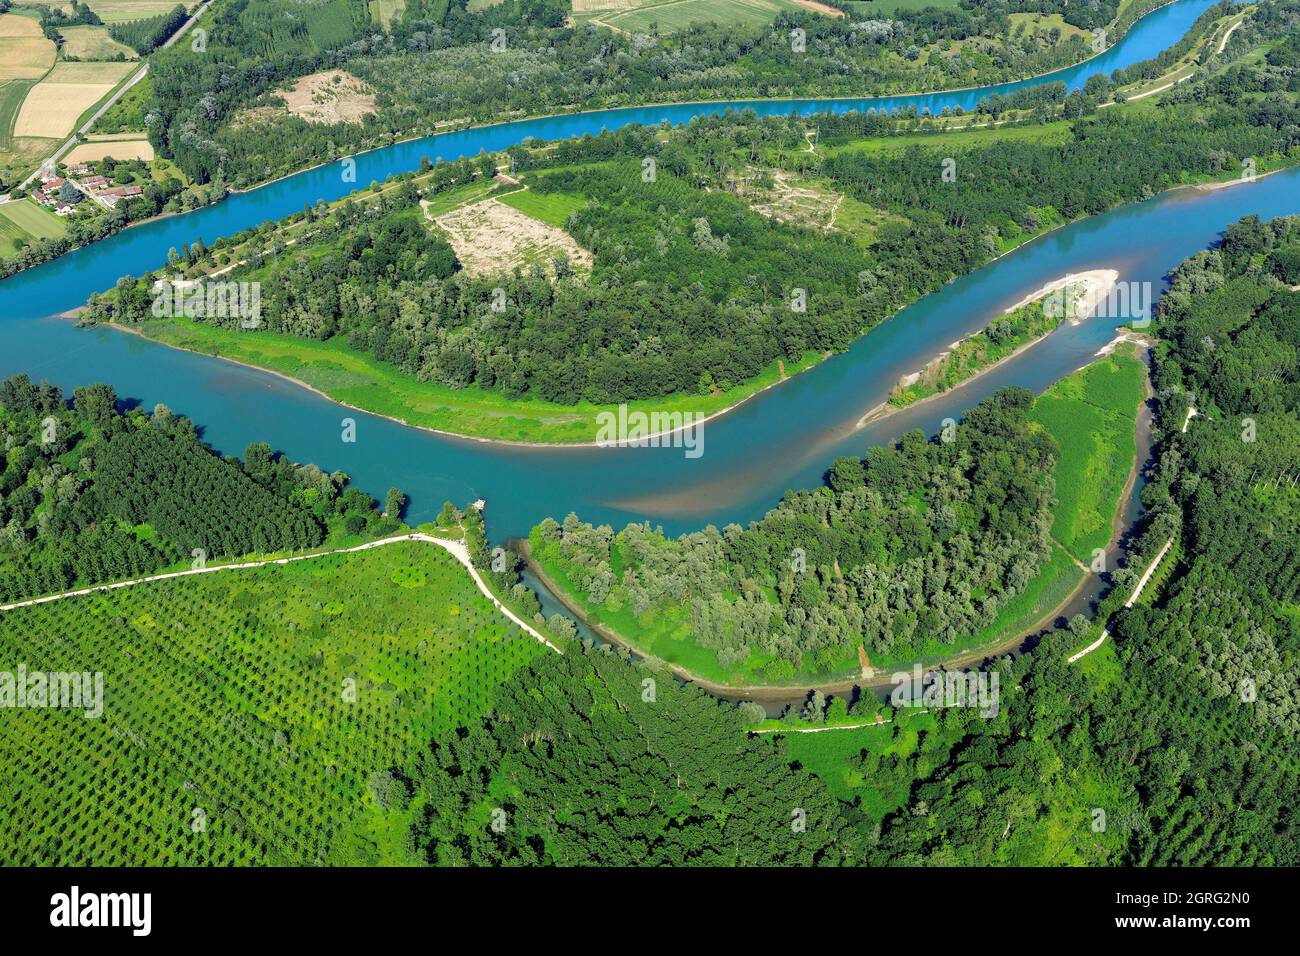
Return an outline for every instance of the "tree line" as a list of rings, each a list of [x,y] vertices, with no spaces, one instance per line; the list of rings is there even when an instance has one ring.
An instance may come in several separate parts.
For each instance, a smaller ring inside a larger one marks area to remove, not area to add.
[[[166,567],[268,552],[311,548],[343,535],[384,534],[400,529],[401,494],[390,495],[390,516],[384,517],[369,496],[347,485],[346,475],[294,464],[262,443],[250,445],[243,459],[219,456],[199,442],[192,422],[159,404],[152,413],[122,404],[110,385],[77,387],[69,404],[58,388],[17,375],[0,383],[0,602],[149,574]]]

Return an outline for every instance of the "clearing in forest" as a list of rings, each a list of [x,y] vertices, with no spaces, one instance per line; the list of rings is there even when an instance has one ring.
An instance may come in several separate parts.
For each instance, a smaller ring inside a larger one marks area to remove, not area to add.
[[[301,77],[295,81],[291,89],[277,92],[276,96],[283,100],[290,114],[317,124],[360,123],[365,115],[376,113],[376,100],[374,90],[360,79],[344,71],[330,70]]]
[[[123,22],[148,18],[171,11],[177,4],[177,0],[85,0],[86,4],[107,24]],[[192,12],[199,0],[183,0],[183,5]]]
[[[446,235],[464,269],[473,276],[513,271],[515,267],[528,268],[537,265],[551,273],[555,272],[555,259],[564,257],[573,271],[584,272],[592,267],[592,256],[562,229],[549,225],[495,199],[487,199],[454,210],[432,220]]]
[[[870,244],[878,227],[891,219],[902,221],[898,217],[836,191],[826,182],[807,179],[786,170],[749,166],[735,182],[736,193],[755,211],[780,223],[816,230],[844,232],[865,245]]]

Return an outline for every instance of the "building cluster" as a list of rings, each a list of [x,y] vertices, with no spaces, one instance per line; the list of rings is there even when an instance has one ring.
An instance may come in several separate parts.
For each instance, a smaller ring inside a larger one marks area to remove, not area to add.
[[[64,216],[73,212],[75,207],[60,197],[61,190],[65,183],[69,183],[84,195],[93,198],[103,206],[112,210],[121,200],[141,196],[143,189],[138,185],[115,186],[107,177],[100,175],[90,175],[94,171],[87,164],[75,164],[67,168],[68,179],[52,174],[42,174],[39,187],[34,195],[35,200],[40,204],[51,208],[57,215]]]

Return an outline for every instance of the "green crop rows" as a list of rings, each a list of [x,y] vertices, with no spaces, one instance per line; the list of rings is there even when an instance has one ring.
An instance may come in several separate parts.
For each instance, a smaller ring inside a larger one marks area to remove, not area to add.
[[[401,801],[382,809],[371,791],[372,776],[390,769],[400,777],[434,737],[487,711],[497,687],[545,648],[505,620],[479,592],[453,557],[428,544],[402,543],[350,555],[335,555],[298,563],[159,582],[0,615],[0,670],[102,671],[105,704],[98,720],[69,709],[7,709],[0,711],[0,745],[7,771],[0,786],[0,863],[4,865],[348,864],[413,862],[404,837],[420,807]]]

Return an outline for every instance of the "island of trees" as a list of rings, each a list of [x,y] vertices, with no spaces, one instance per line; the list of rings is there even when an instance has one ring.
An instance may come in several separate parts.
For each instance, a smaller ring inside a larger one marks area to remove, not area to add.
[[[258,330],[340,345],[393,369],[394,408],[375,409],[420,424],[419,383],[437,387],[439,403],[456,402],[455,391],[501,396],[542,418],[563,412],[563,406],[604,406],[632,400],[733,402],[777,377],[777,362],[796,369],[839,349],[910,302],[1049,228],[1184,183],[1235,175],[1248,157],[1260,172],[1292,161],[1297,147],[1295,40],[1275,41],[1264,57],[1177,87],[1158,110],[1098,109],[1100,95],[1081,94],[1084,117],[1042,126],[1043,138],[997,135],[934,146],[918,135],[890,147],[911,121],[866,114],[760,118],[748,113],[699,119],[678,130],[631,128],[574,141],[529,144],[509,150],[509,163],[541,208],[567,210],[555,221],[595,259],[590,274],[578,274],[567,264],[471,276],[423,218],[416,202],[469,195],[508,198],[520,187],[495,179],[492,158],[443,164],[384,188],[207,246],[200,241],[178,252],[162,275],[262,282],[265,319]],[[823,195],[849,223],[833,229],[788,215],[764,191],[777,179]],[[83,318],[137,324],[151,318],[149,280],[126,278],[108,301],[93,299]],[[515,415],[428,424],[492,437],[592,441],[595,420],[585,434],[538,424],[522,435]],[[201,336],[203,350],[239,352],[238,317],[195,316],[194,322],[232,334]],[[1268,17],[1294,17],[1294,10],[1269,8]]]

